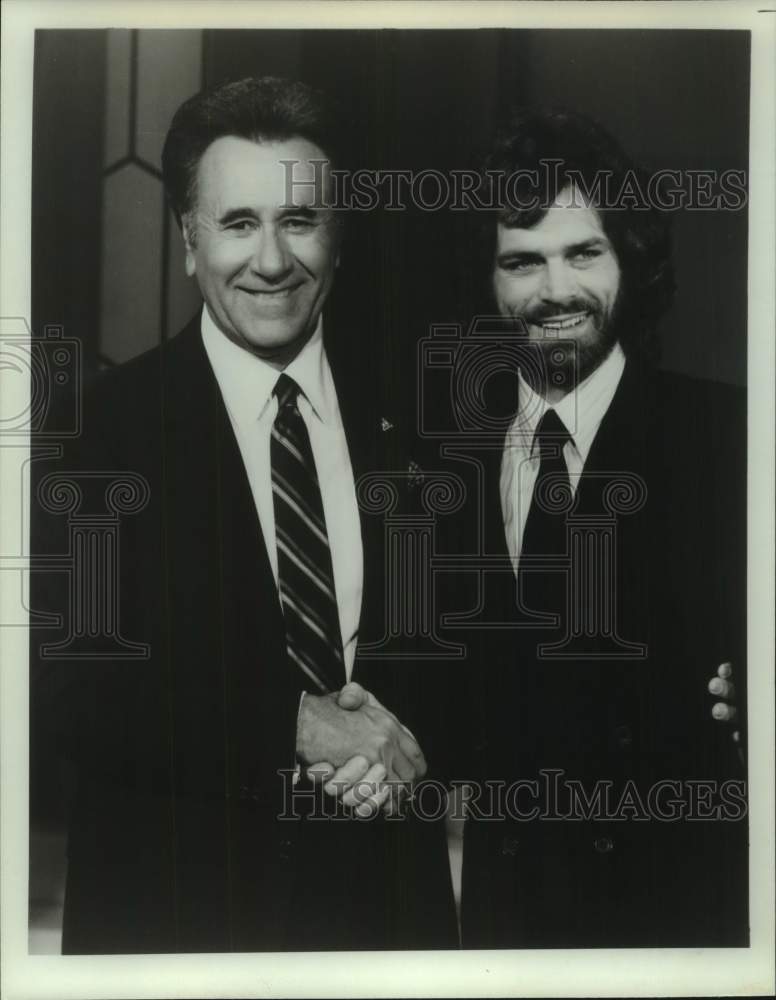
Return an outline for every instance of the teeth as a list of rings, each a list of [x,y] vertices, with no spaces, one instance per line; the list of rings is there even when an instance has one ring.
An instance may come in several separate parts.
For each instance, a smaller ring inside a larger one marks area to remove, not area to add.
[[[546,329],[555,330],[565,330],[579,325],[587,319],[587,313],[583,313],[566,319],[543,321],[541,325]]]

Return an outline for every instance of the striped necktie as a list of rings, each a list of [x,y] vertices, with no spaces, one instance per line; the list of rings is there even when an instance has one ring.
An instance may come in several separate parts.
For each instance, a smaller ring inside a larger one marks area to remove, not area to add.
[[[323,692],[338,690],[345,682],[344,658],[332,564],[321,494],[307,428],[297,406],[298,385],[287,375],[281,373],[274,390],[278,400],[278,411],[271,433],[270,454],[278,565],[278,584],[285,623],[288,658]]]

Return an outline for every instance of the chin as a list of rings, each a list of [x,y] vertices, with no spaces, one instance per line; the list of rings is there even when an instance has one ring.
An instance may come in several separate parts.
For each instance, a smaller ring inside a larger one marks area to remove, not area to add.
[[[558,367],[558,363],[552,355],[560,344],[574,344],[576,357],[567,359],[567,365],[562,365],[569,374],[567,381],[569,387],[576,385],[585,380],[609,355],[617,340],[617,336],[612,328],[602,332],[598,328],[579,337],[553,338],[542,338],[532,339],[532,343],[536,346],[548,369]]]
[[[281,353],[291,349],[297,343],[301,346],[307,339],[304,330],[291,330],[283,329],[276,332],[265,330],[259,334],[251,332],[241,333],[241,338],[248,347],[258,353]]]
[[[577,355],[578,369],[578,382],[583,380],[588,376],[600,365],[604,362],[611,352],[617,340],[616,336],[604,335],[599,334],[597,337],[587,342],[579,342]]]

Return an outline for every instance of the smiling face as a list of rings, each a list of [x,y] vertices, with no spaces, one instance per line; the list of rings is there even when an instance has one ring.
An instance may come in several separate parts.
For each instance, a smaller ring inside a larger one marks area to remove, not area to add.
[[[621,282],[620,266],[603,228],[597,211],[581,202],[579,194],[566,187],[539,222],[529,229],[498,225],[493,276],[493,289],[498,309],[502,314],[522,318],[526,324],[529,340],[539,345],[542,351],[553,351],[558,339],[575,341],[577,349],[577,368],[575,382],[581,381],[607,356],[616,339],[614,318]]]
[[[286,366],[314,332],[322,306],[330,290],[338,258],[338,232],[332,211],[323,207],[327,193],[320,188],[328,182],[328,168],[316,170],[312,160],[326,160],[325,154],[315,145],[302,138],[260,143],[230,136],[219,138],[208,147],[198,165],[195,208],[184,222],[187,274],[195,275],[213,321],[228,338],[280,369]],[[283,160],[296,161],[293,170],[293,190],[289,192]]]

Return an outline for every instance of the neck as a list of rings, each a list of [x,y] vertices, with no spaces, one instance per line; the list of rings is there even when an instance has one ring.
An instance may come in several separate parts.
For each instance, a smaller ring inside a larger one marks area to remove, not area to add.
[[[572,389],[563,389],[553,386],[542,386],[535,390],[552,406],[560,402]]]
[[[559,386],[541,377],[541,371],[535,372],[533,380],[527,377],[533,389],[551,405],[555,405],[571,392],[577,390],[579,386],[594,374],[607,360],[618,341],[614,338],[602,348],[594,351],[580,349],[574,368],[559,369],[565,377]],[[544,371],[549,367],[548,355],[543,352],[542,356],[545,362]],[[555,375],[560,372],[556,368]]]
[[[214,324],[225,337],[237,346],[258,358],[277,371],[283,371],[300,353],[312,338],[317,329],[317,319],[312,325],[293,341],[274,347],[266,347],[253,343],[235,331],[223,327],[213,319],[212,314],[208,309],[210,318]]]
[[[576,388],[577,382],[570,386],[566,385],[559,386],[548,383],[546,380],[537,378],[535,372],[531,372],[523,369],[523,377],[528,384],[538,395],[542,397],[551,405],[555,405],[561,400],[570,392]]]

